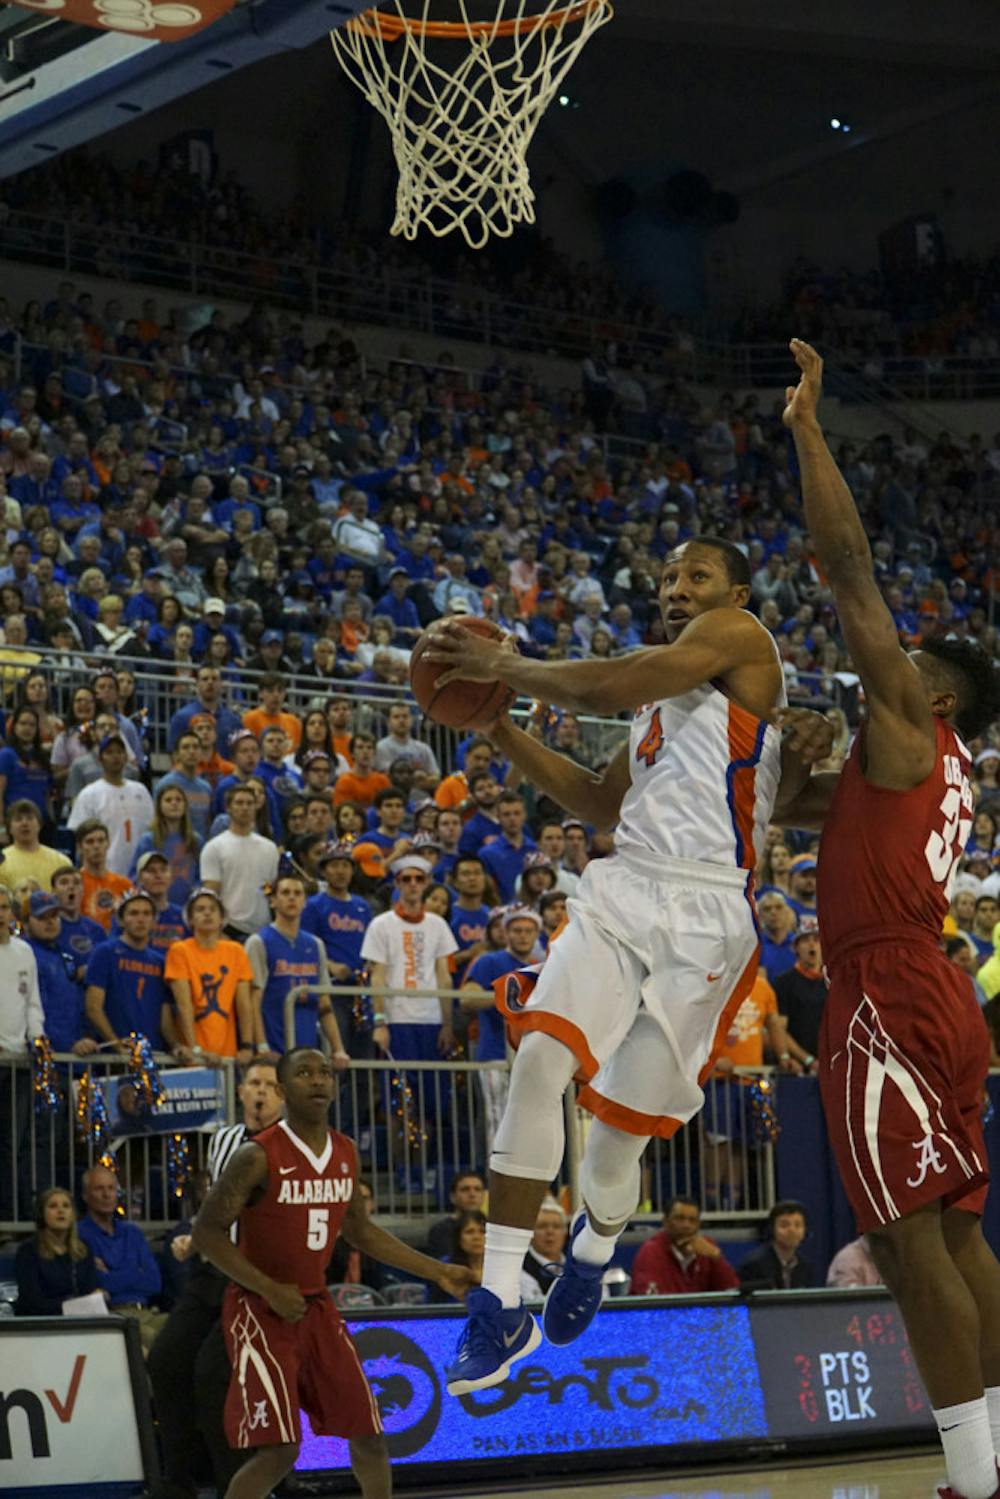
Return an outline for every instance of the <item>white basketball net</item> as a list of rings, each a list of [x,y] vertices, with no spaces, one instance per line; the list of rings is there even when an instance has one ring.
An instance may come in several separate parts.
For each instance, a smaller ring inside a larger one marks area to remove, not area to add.
[[[497,17],[485,25],[467,14],[472,0],[453,0],[460,16],[447,40],[432,33],[440,18],[440,4],[427,0],[390,0],[330,33],[333,47],[345,72],[389,124],[399,177],[392,234],[414,240],[422,226],[438,237],[458,230],[472,248],[482,248],[491,234],[509,237],[517,225],[534,223],[535,211],[526,154],[541,117],[590,36],[614,16],[611,0],[591,0],[567,5],[566,0],[497,0]],[[407,25],[380,29],[378,16]]]

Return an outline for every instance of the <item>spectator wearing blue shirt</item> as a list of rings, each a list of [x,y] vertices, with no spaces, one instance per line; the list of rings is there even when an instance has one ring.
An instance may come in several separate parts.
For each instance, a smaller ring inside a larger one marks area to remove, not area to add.
[[[816,858],[810,854],[799,854],[791,860],[789,866],[789,880],[790,892],[786,898],[789,906],[795,914],[800,927],[804,918],[809,918],[814,927],[817,919],[816,898]]]
[[[213,505],[213,514],[216,524],[232,534],[235,524],[236,514],[247,513],[252,517],[254,532],[261,529],[261,512],[259,506],[249,498],[249,484],[241,474],[232,478],[229,484],[229,497]]]
[[[457,895],[448,920],[459,949],[453,958],[456,986],[460,988],[467,975],[468,966],[487,950],[486,936],[491,907],[485,903],[486,873],[485,865],[479,855],[459,855],[452,872],[452,882]]]
[[[432,595],[433,603],[439,614],[443,615],[455,612],[465,612],[477,616],[483,616],[483,605],[479,590],[466,579],[466,559],[461,553],[451,553],[445,558],[446,573],[435,586]]]
[[[534,841],[525,831],[526,811],[522,798],[515,792],[501,792],[497,805],[500,831],[497,836],[481,850],[481,857],[487,872],[493,876],[502,902],[509,903],[515,899],[518,879],[522,872],[526,855],[537,848]]]
[[[501,950],[484,952],[472,962],[460,993],[459,1002],[463,1011],[478,1016],[479,1034],[475,1058],[476,1062],[502,1062],[507,1060],[506,1030],[503,1019],[495,1004],[494,982],[533,962],[542,926],[541,918],[531,907],[515,906],[504,914],[503,923],[506,946]],[[505,1107],[508,1085],[508,1074],[498,1068],[479,1072],[480,1087],[483,1095],[486,1148],[489,1153]]]
[[[796,961],[794,934],[797,922],[796,916],[781,891],[770,889],[762,893],[757,901],[757,909],[761,930],[761,947],[760,966],[773,986],[775,979],[795,965]]]
[[[159,623],[161,601],[163,597],[162,578],[159,569],[153,568],[143,574],[141,590],[128,598],[123,616],[125,623],[140,629],[144,636]]]
[[[93,1253],[100,1288],[106,1292],[109,1306],[114,1313],[135,1319],[138,1323],[143,1350],[147,1354],[166,1318],[165,1313],[153,1311],[147,1303],[161,1291],[161,1276],[150,1247],[137,1225],[117,1215],[119,1188],[117,1174],[99,1163],[86,1170],[83,1179],[83,1198],[88,1211],[79,1224],[79,1236]]]
[[[51,880],[52,892],[59,905],[60,929],[58,945],[71,961],[76,982],[82,985],[85,981],[86,969],[91,954],[96,946],[107,940],[103,926],[81,914],[84,889],[82,876],[79,870],[69,864],[55,870]]]
[[[393,622],[395,629],[392,644],[404,647],[412,646],[422,629],[415,604],[407,595],[410,579],[406,567],[398,566],[392,568],[389,574],[387,591],[374,605],[374,615],[389,617]]]
[[[365,965],[360,953],[365,933],[372,918],[371,908],[366,900],[349,892],[355,867],[352,844],[332,844],[322,851],[315,862],[325,881],[325,887],[306,902],[301,922],[302,930],[318,936],[326,952],[328,977],[333,984],[350,985],[356,983]],[[356,1020],[354,1001],[348,996],[332,996],[332,1005],[343,1042],[350,1056],[356,1059],[370,1059],[374,1051],[371,1029]]]
[[[529,622],[528,629],[531,641],[542,651],[556,643],[558,621],[556,613],[558,602],[557,594],[550,590],[544,590],[538,593],[536,600],[536,609]]]
[[[30,456],[27,472],[12,479],[8,486],[8,492],[21,506],[23,515],[32,507],[40,507],[47,510],[59,499],[59,486],[52,477],[50,459],[42,449],[36,449]]]
[[[223,704],[222,700],[223,680],[219,668],[208,664],[202,664],[197,670],[195,686],[195,700],[176,711],[171,719],[168,732],[168,749],[172,750],[182,732],[189,727],[192,719],[201,713],[208,713],[215,719],[218,744],[227,744],[231,736],[244,728],[239,716]]]
[[[7,584],[12,584],[20,590],[24,607],[37,608],[40,603],[39,586],[35,574],[31,571],[32,545],[26,540],[15,540],[10,546],[8,555],[9,559],[8,564],[0,569],[0,587]]]
[[[211,807],[213,796],[211,784],[197,773],[197,767],[201,758],[201,746],[197,736],[193,731],[188,730],[181,733],[174,744],[172,769],[161,778],[155,788],[156,796],[167,787],[174,786],[182,790],[186,797],[191,824],[198,838],[203,841],[207,838],[211,817]]]
[[[195,625],[192,652],[194,659],[199,660],[207,654],[212,639],[220,635],[229,645],[229,659],[239,663],[243,660],[243,647],[236,629],[225,623],[226,604],[220,597],[206,598],[203,608],[203,618]]]
[[[301,920],[306,902],[305,882],[299,874],[279,874],[270,897],[273,921],[247,939],[246,950],[253,972],[251,1000],[255,1015],[255,1041],[278,1055],[286,1049],[285,1006],[291,989],[309,985],[313,991],[304,995],[295,1006],[295,1046],[315,1046],[320,1027],[328,1041],[335,1069],[345,1068],[350,1060],[345,1050],[329,998],[314,991],[326,985],[326,949],[320,937],[302,929]]]
[[[166,854],[151,847],[137,858],[134,867],[134,876],[138,889],[152,900],[155,918],[148,940],[148,946],[163,955],[175,941],[186,940],[191,934],[185,921],[181,905],[168,901],[168,894],[173,878],[170,862]],[[117,916],[112,923],[110,936],[114,941],[122,935],[122,928]],[[102,931],[101,940],[106,940]]]
[[[116,912],[122,935],[99,945],[92,953],[87,967],[85,1000],[87,1020],[103,1041],[124,1050],[123,1041],[131,1031],[146,1036],[155,1051],[167,1049],[162,1029],[163,1008],[168,1002],[168,993],[163,976],[164,954],[149,944],[156,916],[153,898],[146,892],[137,890],[125,893]]]
[[[484,845],[495,840],[501,830],[497,814],[497,806],[501,791],[499,783],[489,770],[472,772],[468,778],[469,797],[477,808],[464,824],[458,847],[459,855],[480,853]]]
[[[228,757],[235,766],[234,772],[220,778],[213,793],[210,808],[210,817],[213,821],[224,814],[226,809],[225,795],[232,786],[245,784],[249,779],[262,779],[257,773],[262,758],[259,739],[251,730],[242,727],[230,737],[228,745]],[[281,804],[269,785],[265,784],[269,819],[272,829],[277,830],[282,826]]]
[[[38,809],[43,831],[51,825],[51,799],[54,787],[54,780],[41,742],[39,714],[33,707],[25,706],[15,710],[7,722],[7,743],[0,751],[0,826],[6,821],[6,809],[15,802],[23,799],[31,801]]]
[[[59,902],[52,893],[34,890],[29,897],[26,937],[35,955],[39,987],[45,1022],[45,1033],[57,1053],[91,1054],[98,1049],[96,1041],[84,1035],[84,988],[76,978],[77,963],[60,947],[61,926]]]
[[[86,499],[83,480],[79,475],[71,473],[62,480],[60,496],[52,503],[49,511],[51,523],[71,545],[84,527],[100,527],[102,514],[100,506]]]

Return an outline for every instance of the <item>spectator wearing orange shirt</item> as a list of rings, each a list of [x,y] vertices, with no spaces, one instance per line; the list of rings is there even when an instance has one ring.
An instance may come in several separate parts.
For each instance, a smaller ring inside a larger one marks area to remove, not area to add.
[[[277,673],[268,673],[261,677],[259,684],[259,706],[246,712],[243,717],[243,725],[259,738],[267,727],[281,727],[285,732],[292,750],[297,750],[301,739],[302,726],[298,716],[283,710],[286,688],[283,680]]]
[[[466,821],[478,809],[469,789],[469,777],[477,772],[490,770],[494,752],[492,744],[487,738],[480,736],[472,740],[466,752],[464,769],[445,777],[435,789],[434,799],[440,810],[457,810]]]
[[[174,1053],[185,1061],[200,1060],[211,1062],[220,1057],[234,1057],[244,1066],[254,1053],[254,1020],[250,992],[254,974],[243,946],[222,936],[226,910],[216,892],[202,888],[193,892],[184,908],[185,919],[194,936],[171,945],[167,952],[164,974],[173,995],[179,1043]]]
[[[390,786],[389,777],[373,769],[376,742],[373,736],[363,733],[358,733],[351,736],[349,743],[349,755],[352,765],[351,771],[340,776],[335,785],[333,793],[333,803],[335,807],[349,801],[365,808],[372,807],[377,792]]]
[[[110,930],[117,902],[126,891],[133,887],[130,879],[107,869],[107,860],[110,844],[110,839],[107,827],[97,819],[86,819],[75,831],[76,846],[83,884],[81,914],[98,923],[107,934]]]
[[[218,753],[218,727],[216,719],[211,714],[196,714],[190,721],[190,728],[198,740],[200,752],[195,771],[196,775],[207,781],[214,791],[221,778],[234,774],[235,764]]]
[[[746,1089],[754,1079],[731,1076],[735,1067],[761,1069],[764,1061],[764,1036],[783,1070],[799,1073],[802,1069],[788,1054],[786,1028],[778,1010],[776,994],[764,974],[758,972],[754,985],[733,1018],[708,1085],[702,1118],[705,1138],[704,1171],[705,1202],[709,1208],[739,1209],[744,1189],[742,1152],[738,1146],[753,1144],[749,1137],[749,1097]]]
[[[330,738],[330,747],[333,753],[352,765],[353,761],[351,750],[353,707],[350,697],[339,695],[330,699],[327,706],[327,715]]]

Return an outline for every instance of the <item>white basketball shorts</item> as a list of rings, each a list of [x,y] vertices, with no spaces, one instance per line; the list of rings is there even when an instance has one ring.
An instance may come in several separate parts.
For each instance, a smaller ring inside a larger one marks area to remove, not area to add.
[[[568,922],[552,945],[536,982],[522,972],[497,983],[498,1004],[516,1037],[530,1030],[540,1030],[565,1044],[578,1059],[581,1103],[604,1122],[634,1135],[669,1137],[701,1109],[704,1099],[702,1088],[735,1014],[755,980],[760,948],[749,873],[681,861],[640,864],[631,852],[627,862],[621,855],[588,863],[576,896],[568,901]]]

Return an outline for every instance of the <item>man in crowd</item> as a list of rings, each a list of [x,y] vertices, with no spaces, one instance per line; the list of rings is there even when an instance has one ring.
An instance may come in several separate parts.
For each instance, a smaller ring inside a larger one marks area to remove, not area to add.
[[[69,866],[70,862],[64,853],[40,844],[41,814],[36,803],[26,798],[14,800],[7,808],[6,817],[11,842],[0,854],[0,883],[12,892],[22,880],[34,879],[43,890],[50,890],[52,877],[56,870]]]
[[[227,934],[239,942],[268,923],[268,908],[263,886],[272,884],[278,872],[279,852],[275,843],[255,832],[256,802],[254,793],[249,787],[235,786],[226,793],[226,806],[230,821],[228,829],[208,841],[202,850],[200,865],[202,882],[205,888],[216,893],[223,908],[228,914]]]
[[[761,928],[761,949],[760,966],[772,983],[796,964],[796,953],[793,933],[797,923],[796,915],[781,892],[773,889],[762,893],[757,902],[757,910]]]
[[[388,788],[390,784],[389,777],[373,767],[376,744],[374,737],[366,733],[354,733],[349,742],[350,772],[339,777],[333,791],[333,803],[336,807],[349,800],[364,808],[370,807],[379,791]]]
[[[476,1170],[462,1170],[454,1177],[449,1193],[451,1212],[432,1224],[427,1237],[426,1252],[433,1257],[440,1258],[451,1252],[455,1225],[463,1213],[481,1211],[485,1197],[486,1185],[483,1176]]]
[[[279,1055],[286,1049],[285,1006],[289,991],[304,985],[313,989],[296,1003],[294,1017],[296,1047],[315,1045],[319,1027],[326,1037],[335,1066],[342,1068],[349,1063],[329,998],[315,991],[325,986],[326,952],[321,939],[300,927],[306,900],[305,882],[298,874],[280,873],[276,880],[270,897],[273,914],[271,922],[247,940],[246,953],[252,968],[251,1002],[255,1014],[255,1044]]]
[[[816,916],[816,858],[810,854],[799,854],[791,860],[789,866],[790,893],[786,900],[801,925],[802,918],[810,918],[815,924]]]
[[[972,927],[969,934],[977,949],[981,962],[992,957],[994,949],[994,930],[1000,918],[1000,903],[995,895],[983,893],[976,900]]]
[[[568,1231],[567,1214],[553,1197],[546,1197],[540,1206],[532,1238],[524,1259],[520,1284],[521,1297],[524,1302],[543,1300],[549,1288],[558,1275],[565,1258],[565,1247]]]
[[[191,719],[201,713],[207,713],[215,719],[219,742],[225,745],[233,734],[240,730],[243,726],[238,716],[223,703],[223,682],[221,672],[217,667],[202,663],[196,672],[194,700],[176,711],[171,718],[168,733],[168,748],[172,749],[179,735],[190,726]]]
[[[83,915],[101,927],[105,934],[110,933],[116,902],[132,887],[127,877],[108,868],[109,834],[106,825],[97,818],[88,818],[78,824],[75,830],[83,893],[81,908]]]
[[[105,1166],[98,1164],[89,1168],[83,1175],[83,1196],[87,1211],[78,1226],[79,1236],[92,1252],[97,1266],[99,1285],[107,1294],[109,1310],[120,1316],[130,1317],[137,1321],[144,1352],[147,1356],[166,1318],[165,1314],[150,1307],[148,1302],[161,1290],[161,1275],[148,1243],[137,1225],[117,1215],[119,1188],[117,1175]]]
[[[371,908],[366,900],[351,893],[351,881],[356,867],[351,844],[333,844],[325,847],[316,861],[326,885],[306,902],[301,921],[302,930],[318,937],[325,948],[328,981],[338,985],[351,985],[357,982],[364,966],[361,951],[365,933],[372,919]],[[344,1045],[352,1058],[369,1061],[374,1053],[375,1038],[371,1027],[365,1025],[355,1013],[355,1005],[352,997],[335,995],[330,998],[334,1017]],[[377,1040],[384,1046],[388,1041],[388,1032],[383,1029]]]
[[[737,1274],[724,1258],[717,1244],[701,1234],[701,1209],[695,1199],[678,1196],[669,1203],[665,1212],[662,1229],[640,1246],[633,1264],[630,1292],[634,1295],[661,1295],[700,1294],[735,1289],[740,1285]]]
[[[478,854],[486,842],[495,839],[501,830],[496,807],[502,790],[489,768],[470,772],[468,776],[469,803],[466,809],[466,820],[458,844],[460,854]]]
[[[774,1205],[768,1216],[765,1246],[756,1254],[745,1259],[740,1266],[740,1284],[747,1290],[773,1290],[806,1289],[817,1286],[818,1280],[814,1266],[798,1252],[807,1235],[808,1225],[806,1211],[802,1203],[792,1200],[783,1200]]]
[[[471,740],[466,750],[463,766],[441,780],[434,792],[434,802],[443,810],[456,810],[465,821],[475,813],[476,807],[471,795],[470,785],[471,777],[478,772],[491,770],[493,755],[493,747],[490,740],[482,736],[476,736]]]
[[[266,728],[279,727],[283,729],[290,748],[297,751],[301,739],[302,727],[300,719],[294,714],[285,710],[286,684],[282,676],[275,672],[268,672],[259,679],[258,692],[258,706],[243,714],[243,725],[260,739]]]
[[[99,1037],[119,1051],[128,1052],[127,1036],[132,1032],[145,1036],[155,1051],[166,1049],[163,1033],[163,1011],[169,1000],[163,975],[164,955],[151,945],[151,935],[156,915],[152,898],[141,890],[127,892],[119,904],[117,916],[121,926],[120,935],[100,944],[91,955],[87,966],[85,999],[87,1020]]]
[[[456,894],[448,922],[458,945],[458,950],[451,959],[457,987],[461,987],[467,976],[468,966],[487,950],[486,934],[490,916],[490,906],[485,902],[486,872],[482,859],[474,854],[458,857],[452,872],[452,881]]]
[[[34,954],[45,1021],[45,1032],[55,1052],[88,1055],[97,1050],[97,1043],[84,1033],[84,990],[60,945],[60,920],[58,899],[51,892],[33,891],[27,900],[25,934]]]
[[[409,705],[403,701],[390,704],[387,717],[388,733],[377,743],[373,768],[387,773],[393,762],[400,758],[409,758],[418,767],[436,780],[440,779],[440,772],[436,758],[429,745],[412,736],[412,713]]]
[[[374,1010],[376,1044],[390,1050],[394,1060],[436,1061],[449,1056],[454,1045],[452,986],[448,960],[458,946],[445,920],[423,908],[423,895],[430,878],[431,865],[412,853],[396,861],[393,868],[397,904],[372,920],[364,937],[361,956],[370,964],[370,979]],[[426,1114],[438,1117],[448,1101],[447,1075],[437,1074],[424,1090]],[[441,990],[440,998],[408,998],[406,990]],[[387,1042],[381,1039],[379,1026],[387,1028]],[[408,1080],[412,1088],[415,1080],[412,1074]]]
[[[29,943],[13,935],[14,913],[10,891],[0,884],[0,1052],[23,1057],[36,1039],[44,1034],[45,1024],[40,994],[36,958]],[[26,1091],[15,1090],[17,1075],[14,1069],[0,1066],[0,1116],[5,1122],[6,1134],[17,1160],[21,1158],[20,1143],[28,1115]],[[10,1164],[0,1174],[0,1220],[14,1217],[14,1182],[16,1173]],[[22,1210],[27,1207],[26,1196],[31,1183],[25,1183],[25,1195],[22,1199]],[[25,1089],[29,1082],[24,1074]]]
[[[137,888],[151,900],[155,915],[149,938],[149,945],[162,955],[176,941],[184,940],[189,935],[180,906],[169,903],[168,894],[171,878],[169,861],[164,854],[156,850],[151,850],[141,855],[136,865]],[[119,935],[118,917],[112,925],[112,937]]]
[[[261,759],[260,739],[250,730],[242,727],[231,735],[228,746],[228,751],[234,766],[233,771],[218,780],[212,793],[210,816],[213,821],[226,810],[225,795],[232,786],[244,784],[257,774]],[[269,784],[267,788],[268,809],[272,829],[278,829],[281,825],[280,803]]]
[[[475,1055],[476,1062],[506,1062],[508,1054],[505,1023],[495,1004],[494,984],[506,975],[531,963],[542,928],[542,917],[528,905],[508,907],[503,916],[505,947],[497,951],[483,950],[471,963],[461,988],[460,1003],[462,1010],[478,1017],[479,1033]],[[492,1151],[492,1144],[506,1105],[509,1078],[507,1071],[498,1068],[479,1072],[479,1081],[483,1099],[487,1151]]]
[[[197,735],[189,729],[179,734],[174,745],[172,757],[172,768],[158,782],[155,789],[157,794],[166,787],[175,786],[183,791],[187,799],[189,815],[196,834],[201,841],[208,837],[212,789],[208,781],[198,775],[198,767],[202,757],[201,745]]]
[[[779,1011],[786,1028],[785,1046],[793,1059],[808,1073],[816,1070],[821,1021],[827,994],[827,985],[823,972],[821,947],[818,928],[806,927],[796,933],[794,939],[796,963],[773,983]]]
[[[501,901],[510,902],[516,898],[517,882],[523,870],[526,855],[537,847],[525,829],[526,811],[522,798],[515,792],[502,792],[498,802],[499,833],[479,851],[487,871],[495,880]]]
[[[109,846],[106,857],[109,871],[127,877],[132,865],[137,845],[149,829],[154,813],[153,802],[145,785],[125,778],[124,772],[127,761],[127,747],[122,734],[112,733],[101,738],[98,753],[102,774],[100,779],[83,788],[74,801],[67,824],[70,829],[78,830],[83,823],[98,820],[103,824],[109,835]]]
[[[87,963],[94,948],[106,939],[107,934],[102,926],[82,914],[84,891],[83,880],[79,870],[68,864],[56,870],[52,878],[52,892],[59,904],[60,928],[60,945],[72,964],[76,981],[84,983]]]
[[[184,1061],[201,1060],[211,1062],[220,1057],[234,1057],[243,1065],[253,1057],[255,1046],[255,1025],[251,999],[252,969],[243,946],[222,936],[226,912],[218,894],[207,886],[193,892],[185,907],[185,920],[194,935],[172,945],[167,954],[163,972],[172,993],[178,1042],[173,1051]]]

